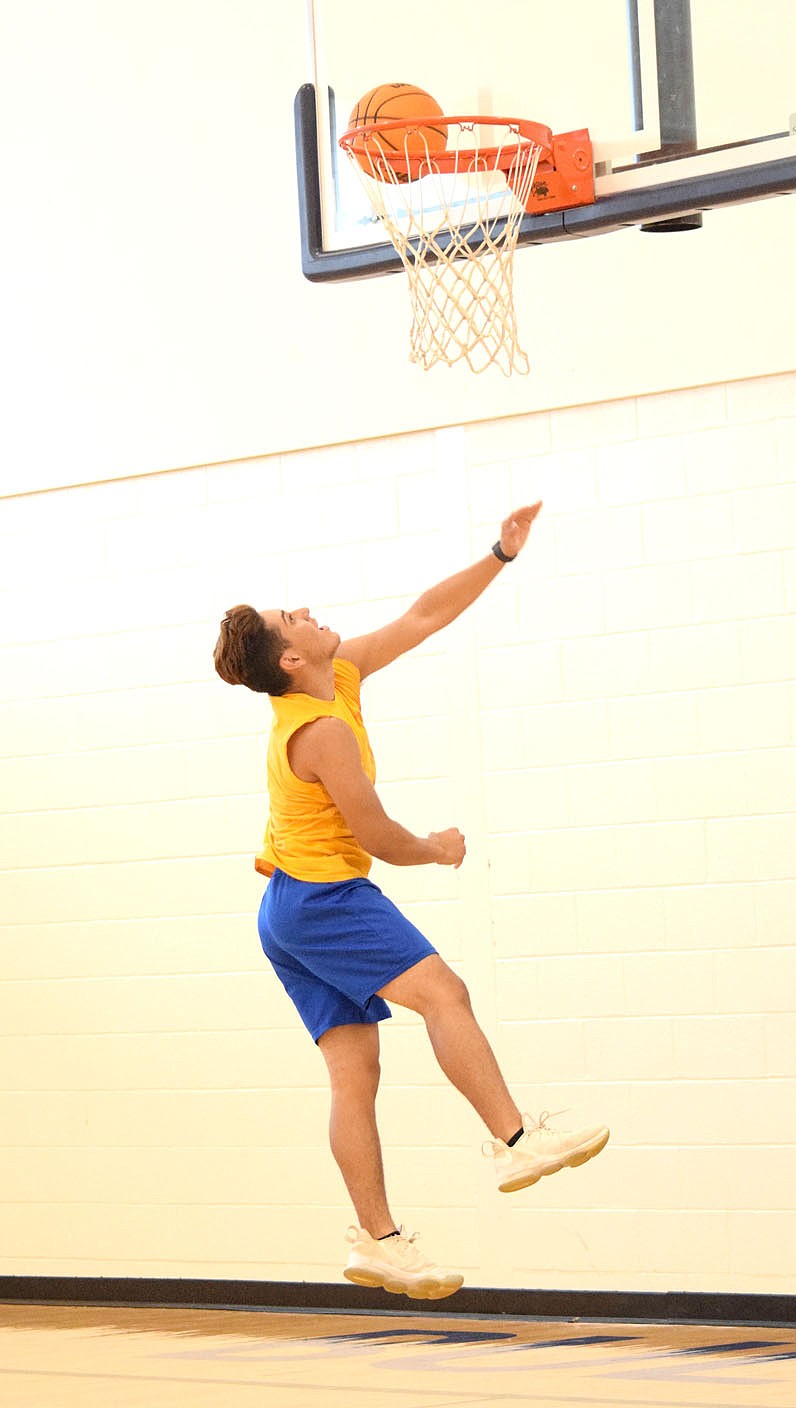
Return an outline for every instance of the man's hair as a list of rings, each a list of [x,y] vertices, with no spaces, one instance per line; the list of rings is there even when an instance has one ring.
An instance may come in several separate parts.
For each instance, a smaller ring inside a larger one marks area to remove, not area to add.
[[[234,685],[243,684],[255,692],[279,696],[285,693],[290,684],[290,677],[281,667],[279,662],[288,643],[277,629],[267,626],[253,606],[242,604],[229,609],[221,623],[220,632],[213,654],[216,671],[224,681]]]

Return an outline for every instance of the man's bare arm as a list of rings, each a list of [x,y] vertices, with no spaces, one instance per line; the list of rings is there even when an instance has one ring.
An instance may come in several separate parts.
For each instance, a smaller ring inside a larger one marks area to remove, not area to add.
[[[503,568],[503,563],[491,552],[482,559],[423,593],[404,615],[378,630],[341,643],[337,655],[356,664],[362,678],[382,668],[452,622],[482,594]],[[507,557],[515,557],[527,540],[531,526],[542,506],[540,502],[515,511],[501,524],[500,547]]]
[[[350,728],[339,718],[323,718],[305,726],[291,740],[289,754],[290,765],[302,780],[320,782],[329,794],[358,842],[369,855],[394,865],[418,865],[434,863],[459,867],[466,853],[464,838],[455,827],[423,838],[416,836],[387,815],[373,785],[363,769],[357,742]]]

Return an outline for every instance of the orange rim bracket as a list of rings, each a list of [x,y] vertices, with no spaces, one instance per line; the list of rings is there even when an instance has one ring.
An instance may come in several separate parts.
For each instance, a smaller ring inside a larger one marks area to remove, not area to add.
[[[552,153],[550,157],[543,151],[539,161],[531,191],[526,201],[527,212],[532,215],[591,204],[595,201],[594,165],[592,144],[587,128],[552,136]]]

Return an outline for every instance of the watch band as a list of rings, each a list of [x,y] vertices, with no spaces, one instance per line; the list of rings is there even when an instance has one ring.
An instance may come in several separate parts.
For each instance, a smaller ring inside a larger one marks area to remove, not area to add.
[[[512,556],[506,555],[501,548],[499,539],[493,546],[491,550],[498,560],[503,563],[508,563],[514,561],[516,554]]]

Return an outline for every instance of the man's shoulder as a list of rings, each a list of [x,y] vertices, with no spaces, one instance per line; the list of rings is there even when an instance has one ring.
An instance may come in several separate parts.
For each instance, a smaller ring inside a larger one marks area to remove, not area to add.
[[[335,677],[344,680],[349,680],[358,687],[361,679],[360,671],[357,665],[351,660],[344,655],[336,655],[333,661],[333,666]]]
[[[360,701],[361,679],[359,668],[350,660],[342,656],[336,656],[333,662],[336,692],[349,703],[359,708]]]
[[[314,774],[318,768],[322,769],[335,759],[353,760],[354,754],[358,755],[357,744],[351,727],[342,719],[333,715],[323,715],[309,721],[298,729],[291,738],[288,745],[290,764],[300,777],[303,772]],[[313,776],[302,780],[315,780]]]

